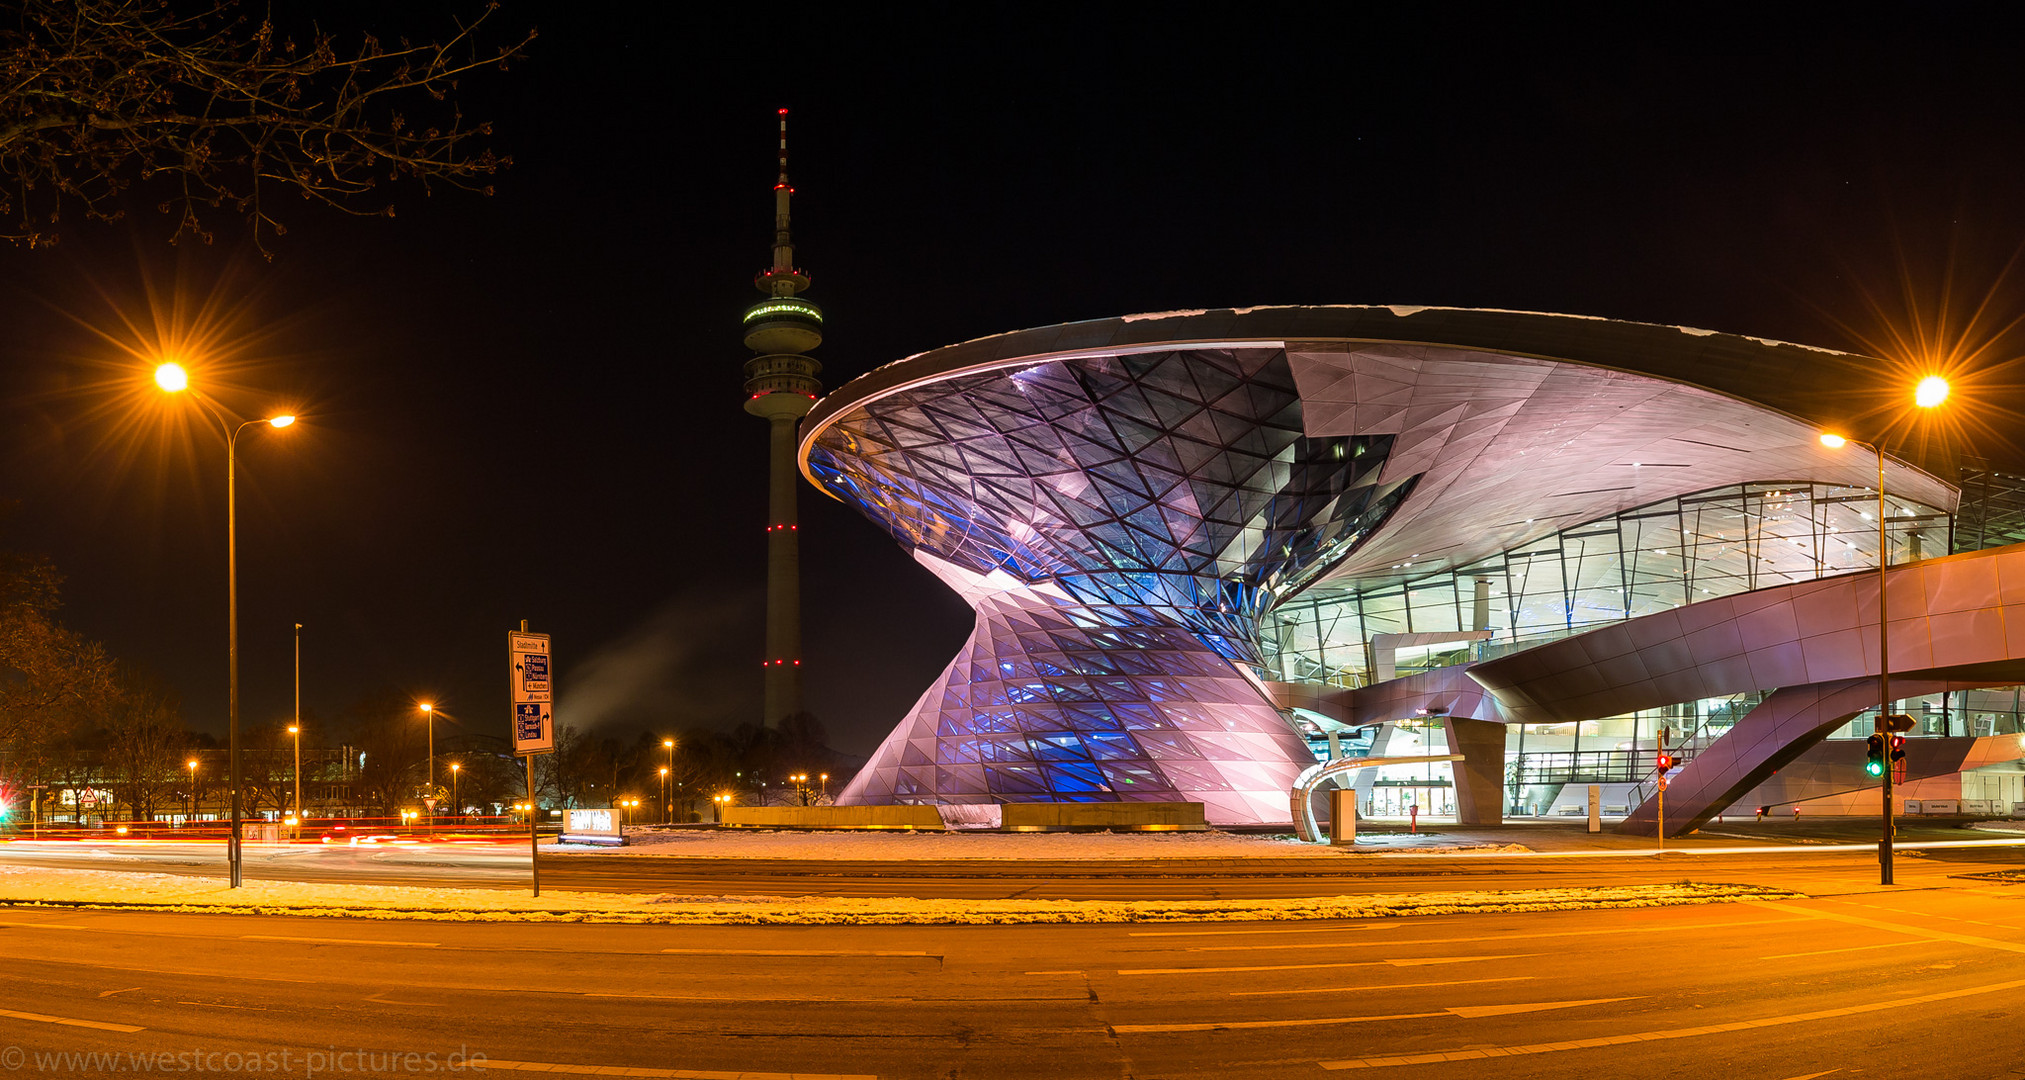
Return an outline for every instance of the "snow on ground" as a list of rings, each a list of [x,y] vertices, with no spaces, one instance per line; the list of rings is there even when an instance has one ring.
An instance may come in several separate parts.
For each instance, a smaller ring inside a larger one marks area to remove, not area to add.
[[[1498,891],[1457,891],[1276,900],[1114,901],[702,896],[549,892],[538,898],[508,890],[250,881],[236,891],[217,878],[112,871],[53,869],[0,865],[0,906],[20,908],[46,905],[160,911],[454,921],[596,922],[663,924],[970,924],[1297,920],[1664,906],[1794,898],[1795,894],[1750,885],[1682,884]]]
[[[625,848],[570,844],[544,844],[544,854],[623,853],[723,858],[857,860],[918,860],[971,859],[1007,860],[1303,858],[1341,858],[1353,853],[1327,845],[1302,843],[1289,835],[1249,835],[1214,831],[1158,833],[953,833],[886,831],[818,831],[723,829],[679,829],[662,831],[629,831]],[[1527,851],[1519,845],[1488,845],[1435,834],[1385,834],[1362,837],[1357,854],[1391,851]]]

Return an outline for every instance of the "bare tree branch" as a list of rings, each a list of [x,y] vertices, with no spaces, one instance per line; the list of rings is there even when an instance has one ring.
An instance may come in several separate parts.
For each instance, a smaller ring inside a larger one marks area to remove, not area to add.
[[[438,184],[490,194],[489,177],[512,162],[477,144],[491,126],[469,123],[453,101],[460,77],[484,69],[503,69],[530,46],[534,33],[508,46],[484,46],[478,33],[499,6],[494,2],[442,41],[387,48],[370,34],[342,52],[336,35],[315,28],[303,45],[278,35],[271,19],[251,20],[230,0],[211,0],[182,13],[171,0],[0,0],[0,237],[33,246],[53,243],[64,206],[79,207],[89,219],[114,220],[121,215],[119,195],[137,181],[169,185],[158,209],[176,220],[173,238],[213,239],[207,216],[220,209],[247,219],[262,250],[286,228],[270,210],[269,192],[278,187],[347,214],[391,216],[394,205],[378,191],[383,182],[407,179],[430,191]]]

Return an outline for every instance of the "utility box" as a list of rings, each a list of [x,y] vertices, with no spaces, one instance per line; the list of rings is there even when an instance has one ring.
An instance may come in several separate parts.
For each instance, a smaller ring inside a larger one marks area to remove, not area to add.
[[[1356,806],[1356,790],[1347,788],[1335,788],[1330,791],[1331,814],[1330,833],[1331,846],[1354,846],[1356,842],[1357,811]]]

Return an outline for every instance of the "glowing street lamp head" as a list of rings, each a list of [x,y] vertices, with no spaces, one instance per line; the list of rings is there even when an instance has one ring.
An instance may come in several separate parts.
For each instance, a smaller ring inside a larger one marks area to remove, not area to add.
[[[275,428],[285,428],[296,422],[297,417],[290,414],[285,414],[270,418],[267,422]]]
[[[1839,449],[1845,446],[1847,442],[1846,437],[1833,433],[1822,433],[1819,437],[1820,444],[1831,449]]]
[[[433,712],[433,705],[429,703],[421,703],[419,706],[420,710],[425,713],[429,713]]]
[[[1915,389],[1915,403],[1922,408],[1933,408],[1942,404],[1949,397],[1950,385],[1946,379],[1937,375],[1931,375],[1920,380]]]
[[[188,376],[186,370],[179,364],[171,362],[159,365],[154,372],[154,380],[162,390],[173,393],[185,390],[188,386]]]

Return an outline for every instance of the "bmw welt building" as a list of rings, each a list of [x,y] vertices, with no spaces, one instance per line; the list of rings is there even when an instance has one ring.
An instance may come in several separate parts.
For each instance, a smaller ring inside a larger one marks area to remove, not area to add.
[[[1461,754],[1456,764],[1367,771],[1355,782],[1367,814],[1448,813],[1469,824],[1558,812],[1596,783],[1627,830],[1652,832],[1653,751],[1663,737],[1685,763],[1667,790],[1670,834],[1748,804],[1876,812],[1878,794],[1862,775],[1863,739],[1878,706],[1879,559],[1888,560],[1889,665],[1897,708],[1921,718],[1902,794],[2009,807],[2025,800],[2017,684],[2025,681],[2025,547],[1972,547],[1957,537],[1958,487],[1896,458],[1883,458],[1885,528],[1878,526],[1879,457],[1856,442],[1832,449],[1819,438],[1854,410],[1820,405],[1810,387],[1887,384],[1881,361],[1822,349],[1676,327],[1507,311],[1333,306],[1169,312],[1027,329],[933,350],[873,370],[818,402],[800,432],[799,461],[810,483],[861,510],[976,610],[974,633],[840,797],[842,804],[1132,800],[1201,802],[1212,823],[1286,822],[1294,781],[1323,755]]]

